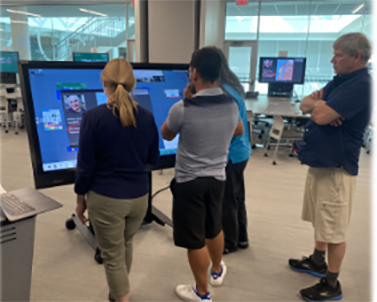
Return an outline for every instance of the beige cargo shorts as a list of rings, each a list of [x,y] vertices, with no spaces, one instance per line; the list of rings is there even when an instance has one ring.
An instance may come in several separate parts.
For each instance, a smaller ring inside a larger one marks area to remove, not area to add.
[[[318,168],[310,167],[308,170],[306,181],[302,214],[302,220],[311,222],[315,230],[315,240],[322,242],[334,244],[338,244],[346,241],[346,234],[350,220],[352,206],[352,202],[354,195],[356,183],[356,176],[351,175],[345,168]]]

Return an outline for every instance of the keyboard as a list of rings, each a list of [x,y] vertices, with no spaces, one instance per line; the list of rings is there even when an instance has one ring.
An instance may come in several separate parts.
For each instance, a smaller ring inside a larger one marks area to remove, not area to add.
[[[7,195],[2,195],[1,198],[0,205],[2,209],[11,215],[15,216],[18,215],[24,214],[35,210],[34,208],[27,204],[21,201],[15,196],[11,194],[5,194]]]

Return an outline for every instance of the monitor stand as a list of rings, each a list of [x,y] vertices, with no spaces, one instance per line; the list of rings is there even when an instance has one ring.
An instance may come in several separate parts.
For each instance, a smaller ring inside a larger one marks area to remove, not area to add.
[[[268,86],[268,96],[271,97],[278,97],[291,98],[293,93],[293,84],[289,83],[281,83],[275,82],[277,83],[269,83]]]
[[[150,189],[148,199],[148,207],[146,215],[144,219],[144,223],[150,223],[154,221],[159,224],[163,226],[166,224],[171,227],[173,227],[173,225],[172,220],[152,205],[152,173],[150,170],[148,173],[149,183],[149,187]]]
[[[94,231],[89,219],[88,220],[89,225],[81,223],[78,217],[74,214],[72,214],[72,217],[66,221],[66,229],[71,230],[77,228],[88,243],[95,251],[95,255],[94,258],[98,264],[102,264],[103,261],[101,257],[101,253],[96,240],[95,237]],[[148,172],[149,186],[148,207],[146,215],[144,219],[144,223],[150,223],[154,221],[159,224],[163,226],[167,225],[173,227],[172,220],[152,205],[152,172],[150,171]]]

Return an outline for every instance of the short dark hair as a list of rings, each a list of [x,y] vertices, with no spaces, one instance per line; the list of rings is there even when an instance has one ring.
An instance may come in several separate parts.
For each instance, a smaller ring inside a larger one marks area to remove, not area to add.
[[[213,49],[207,48],[203,48],[196,51],[192,54],[192,58],[190,63],[190,67],[197,69],[200,76],[204,81],[213,83],[219,79],[221,70],[221,58],[219,54]]]

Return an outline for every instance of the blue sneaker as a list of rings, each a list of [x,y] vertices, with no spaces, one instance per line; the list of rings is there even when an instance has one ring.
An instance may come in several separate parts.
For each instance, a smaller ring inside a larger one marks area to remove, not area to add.
[[[220,273],[216,273],[212,271],[212,268],[210,271],[210,282],[212,286],[221,286],[224,280],[225,276],[227,272],[227,268],[224,262],[222,260],[220,264],[221,270],[221,272]]]
[[[341,287],[339,281],[337,281],[337,284],[335,288],[329,285],[327,280],[324,278],[322,278],[319,283],[311,287],[301,290],[300,293],[303,299],[310,302],[315,301],[332,301],[339,300],[343,297]]]
[[[312,260],[312,256],[308,257],[310,258],[304,257],[303,256],[302,260],[289,259],[289,265],[292,270],[303,273],[308,273],[319,278],[321,278],[325,277],[327,269],[327,264],[325,263],[321,266],[316,265]]]

